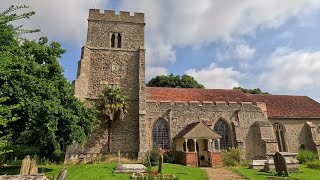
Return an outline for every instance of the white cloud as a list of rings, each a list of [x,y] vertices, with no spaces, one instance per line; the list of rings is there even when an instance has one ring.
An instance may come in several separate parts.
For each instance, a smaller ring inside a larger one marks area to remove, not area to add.
[[[146,82],[147,82],[152,78],[157,77],[155,76],[168,75],[168,72],[166,68],[160,67],[150,67],[146,68]]]
[[[266,69],[264,69],[264,73],[260,76],[260,83],[269,88],[275,90],[286,90],[295,91],[305,89],[312,87],[316,87],[320,82],[320,51],[301,50],[295,51],[291,50],[287,48],[278,48],[271,56],[266,63]]]
[[[27,11],[32,10],[37,13],[31,18],[31,21],[20,23],[25,25],[34,29],[38,28],[42,32],[31,35],[33,39],[41,36],[48,36],[52,39],[59,41],[62,41],[75,44],[79,46],[83,45],[86,38],[87,21],[88,13],[88,9],[94,7],[94,1],[82,0],[56,0],[52,1],[48,0],[27,0],[29,1],[21,0],[1,0],[0,9],[5,9],[11,5],[26,5],[30,7]],[[102,6],[109,1],[97,0],[97,4]]]
[[[255,50],[256,49],[252,48],[245,44],[241,44],[237,45],[234,51],[235,55],[235,57],[237,57],[241,60],[246,60],[250,59],[254,56]]]
[[[247,61],[253,58],[255,54],[255,48],[250,47],[248,44],[244,43],[232,43],[232,44],[221,50],[216,54],[216,57],[218,61],[224,61],[230,59]],[[243,63],[242,65],[246,64],[246,62],[240,62]]]
[[[236,71],[231,68],[226,68],[218,67],[216,64],[212,63],[209,67],[202,69],[198,70],[194,69],[190,69],[185,72],[187,74],[194,77],[200,84],[202,84],[207,88],[227,88],[227,89],[240,86],[237,80],[241,74],[237,71]]]
[[[196,47],[217,41],[224,42],[230,42],[241,39],[246,36],[254,34],[256,28],[276,28],[285,23],[288,19],[296,17],[299,20],[304,20],[301,17],[309,15],[315,10],[319,8],[320,4],[320,0],[271,0],[263,1],[245,0],[239,1],[227,0],[221,1],[203,0],[195,2],[194,0],[178,0],[174,1],[170,0],[153,1],[147,0],[132,0],[128,1],[124,1],[121,8],[132,11],[139,11],[145,13],[146,21],[147,35],[146,39],[150,53],[156,52],[160,49],[167,49],[172,53],[163,53],[163,55],[150,55],[152,63],[157,62],[172,63],[175,59],[174,53],[177,47],[183,47],[187,46]],[[246,55],[250,55],[250,51],[248,51]],[[248,56],[241,56],[245,58]]]

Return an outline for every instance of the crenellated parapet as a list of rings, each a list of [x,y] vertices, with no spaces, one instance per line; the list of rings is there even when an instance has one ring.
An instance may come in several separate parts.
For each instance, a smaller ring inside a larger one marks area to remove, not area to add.
[[[115,11],[111,10],[105,10],[102,12],[100,12],[100,9],[90,9],[89,12],[89,16],[88,21],[95,20],[102,20],[118,22],[135,23],[144,23],[144,13],[140,13],[134,12],[133,16],[130,15],[130,12],[122,11],[119,12],[119,16]]]
[[[157,105],[164,106],[162,105],[169,106],[199,106],[203,107],[218,106],[252,106],[259,107],[262,111],[264,114],[266,110],[266,106],[265,103],[261,102],[257,103],[249,102],[235,102],[217,101],[162,101],[146,100],[146,103],[150,105]]]

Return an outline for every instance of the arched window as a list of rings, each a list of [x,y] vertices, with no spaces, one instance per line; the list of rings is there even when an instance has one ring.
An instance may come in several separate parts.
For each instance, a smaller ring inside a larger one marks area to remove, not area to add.
[[[223,149],[228,149],[230,147],[230,143],[229,138],[230,140],[229,129],[228,125],[224,120],[220,119],[215,123],[214,127],[214,131],[220,135],[221,136],[220,143],[220,148]],[[216,147],[217,150],[218,148],[218,143],[215,143]]]
[[[115,46],[115,34],[113,33],[111,37],[111,47],[114,48]]]
[[[118,48],[121,48],[122,38],[120,32],[118,35]]]
[[[153,146],[156,147],[160,147],[164,149],[169,149],[169,140],[168,129],[167,122],[163,119],[158,119],[155,123],[153,127]]]
[[[287,150],[285,142],[285,130],[283,125],[279,123],[274,123],[273,125],[276,137],[276,139],[278,143],[278,147],[280,152],[287,152]]]

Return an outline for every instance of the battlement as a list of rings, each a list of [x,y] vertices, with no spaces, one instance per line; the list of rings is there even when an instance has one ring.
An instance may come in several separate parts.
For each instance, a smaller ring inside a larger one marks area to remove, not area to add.
[[[115,11],[111,10],[104,10],[104,12],[100,12],[100,9],[89,9],[89,16],[88,21],[102,20],[107,21],[121,22],[134,23],[143,23],[144,25],[144,13],[140,13],[134,12],[134,15],[132,16],[131,17],[130,12],[122,11],[119,12],[119,16]]]
[[[266,111],[265,103],[261,102],[257,103],[247,102],[236,102],[214,101],[160,101],[148,100],[145,102],[151,105],[160,105],[182,106],[186,106],[190,105],[193,106],[201,106],[205,107],[214,106],[237,106],[237,105],[241,106],[245,106],[250,105],[258,107],[265,111]]]

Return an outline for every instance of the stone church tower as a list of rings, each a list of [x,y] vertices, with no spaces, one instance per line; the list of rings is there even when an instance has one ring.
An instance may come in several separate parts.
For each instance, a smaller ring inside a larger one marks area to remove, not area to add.
[[[143,13],[135,13],[131,16],[129,12],[120,11],[119,15],[115,14],[115,11],[111,11],[107,10],[103,12],[97,9],[90,9],[89,13],[88,24],[87,41],[81,52],[81,60],[79,61],[77,78],[75,81],[75,96],[87,103],[97,98],[106,85],[118,85],[128,97],[129,112],[123,122],[119,121],[112,122],[111,149],[112,153],[118,151],[127,152],[133,156],[137,156],[139,149],[139,118],[145,114],[145,60],[144,37],[144,28],[145,26]],[[89,153],[106,153],[107,149],[106,144],[107,140],[105,127],[100,127],[100,129],[94,131],[87,143],[85,151]]]

